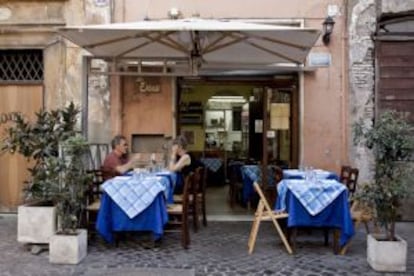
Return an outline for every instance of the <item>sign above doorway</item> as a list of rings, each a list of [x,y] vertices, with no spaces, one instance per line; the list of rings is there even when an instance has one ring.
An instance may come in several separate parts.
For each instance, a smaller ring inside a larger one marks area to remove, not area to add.
[[[153,93],[160,93],[161,91],[161,83],[160,78],[155,77],[147,78],[139,77],[135,80],[137,92],[140,93],[148,94]]]

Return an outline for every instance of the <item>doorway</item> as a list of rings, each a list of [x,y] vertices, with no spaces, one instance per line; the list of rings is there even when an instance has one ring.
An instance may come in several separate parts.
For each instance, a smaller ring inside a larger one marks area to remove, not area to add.
[[[0,155],[0,186],[0,212],[16,212],[18,205],[22,204],[23,200],[23,194],[24,184],[29,176],[29,172],[27,168],[30,164],[27,159],[19,154],[4,153]],[[11,112],[18,112],[23,114],[32,120],[35,118],[35,112],[38,112],[43,106],[43,85],[1,85],[0,88],[0,114],[1,116],[0,133],[3,133],[8,126],[8,118],[7,114]]]
[[[12,119],[10,113],[15,112],[20,113],[30,120],[34,120],[38,111],[44,106],[43,99],[44,60],[43,51],[39,49],[2,49],[0,53],[0,135],[4,134]],[[28,178],[30,174],[27,169],[31,162],[19,154],[12,154],[5,152],[0,152],[0,212],[16,212],[18,205],[22,204],[24,197],[23,193],[25,182]]]
[[[261,164],[263,157],[263,134],[267,136],[265,145],[268,159],[270,163],[285,167],[297,166],[299,152],[298,147],[298,75],[286,75],[278,78],[220,79],[202,79],[198,80],[181,78],[177,82],[177,133],[186,136],[188,144],[188,149],[194,156],[202,161],[208,169],[207,184],[207,210],[209,215],[233,215],[250,214],[241,201],[230,206],[229,187],[231,174],[230,170],[232,162],[239,161],[249,164]],[[268,122],[267,127],[262,122]],[[267,131],[263,130],[265,126]],[[267,116],[266,120],[262,119]]]

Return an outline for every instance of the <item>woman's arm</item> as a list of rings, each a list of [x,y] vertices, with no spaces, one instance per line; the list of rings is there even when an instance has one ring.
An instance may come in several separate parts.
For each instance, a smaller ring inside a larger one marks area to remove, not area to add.
[[[191,164],[191,159],[189,155],[187,154],[182,155],[179,160],[174,160],[176,159],[175,155],[174,158],[171,158],[169,166],[169,170],[177,172],[182,170],[182,168]]]

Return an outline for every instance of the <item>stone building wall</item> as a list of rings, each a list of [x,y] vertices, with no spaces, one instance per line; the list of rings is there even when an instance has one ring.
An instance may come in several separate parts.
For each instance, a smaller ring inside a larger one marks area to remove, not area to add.
[[[58,1],[0,1],[0,49],[43,49],[44,55],[44,80],[43,84],[44,106],[49,109],[65,106],[71,100],[80,107],[85,106],[82,83],[83,77],[82,58],[88,52],[65,40],[56,32],[56,28],[68,25],[96,24],[107,23],[111,21],[110,1],[106,1],[106,5],[98,5],[96,0],[70,0],[66,1],[60,0]],[[102,106],[102,88],[105,87],[107,96],[109,95],[108,82],[107,78],[91,76],[92,82],[100,84],[90,86],[89,96],[89,106],[92,111],[99,110],[99,114],[88,114],[92,124],[99,122],[109,122],[109,111],[107,106]],[[108,141],[109,123],[105,123],[93,137],[105,136],[103,140]],[[99,86],[99,92],[95,91]]]
[[[402,12],[410,10],[414,10],[414,0],[382,0],[382,3],[380,8],[382,13],[393,13]]]
[[[88,52],[65,40],[65,72],[64,77],[65,97],[73,99],[79,103],[84,99],[82,93],[87,93],[87,103],[86,118],[87,126],[83,126],[83,130],[87,130],[87,137],[89,142],[94,143],[109,143],[111,134],[109,102],[109,81],[108,77],[96,75],[89,75],[87,79],[87,92],[83,91],[83,76],[85,68],[82,67],[83,58]],[[102,1],[98,2],[94,0],[88,0],[82,1],[72,0],[67,2],[65,9],[65,20],[68,25],[78,25],[103,24],[111,22],[111,1]],[[102,68],[106,68],[105,62],[95,62],[92,66],[97,66]]]
[[[371,36],[375,33],[377,20],[383,13],[396,13],[410,10],[414,10],[414,0],[384,0],[380,1],[374,0],[351,0],[348,7],[349,51],[349,112],[350,118],[349,145],[349,149],[350,160],[354,160],[356,166],[360,168],[360,181],[368,180],[372,178],[372,170],[373,160],[369,151],[362,147],[353,145],[352,125],[357,121],[362,119],[367,125],[371,124],[374,117],[374,111],[375,104],[374,100],[375,90],[375,64],[374,59],[375,55],[374,42]]]
[[[367,125],[372,124],[375,112],[375,104],[374,100],[375,92],[375,64],[374,60],[375,54],[374,42],[370,36],[376,31],[377,18],[386,13],[397,13],[414,10],[414,0],[384,0],[380,1],[372,0],[349,1],[348,13],[349,43],[349,100],[350,128],[355,121],[362,119]],[[352,131],[349,131],[349,139],[350,159],[354,160],[356,166],[360,168],[360,183],[373,178],[373,160],[372,156],[368,150],[362,147],[353,145],[352,140],[353,138]],[[412,212],[414,205],[414,199],[411,197],[404,201],[401,214],[403,220],[414,220],[414,216]],[[413,194],[414,190],[414,185],[411,185],[409,194]]]
[[[110,108],[110,101],[109,78],[104,75],[90,75],[88,78],[88,115],[87,119],[88,123],[88,140],[92,143],[109,143],[111,139]],[[100,60],[92,60],[92,66],[101,68],[105,72],[108,64]]]
[[[350,77],[349,90],[349,136],[350,160],[354,160],[354,165],[360,169],[360,181],[369,180],[372,176],[372,171],[373,159],[369,152],[363,147],[353,145],[352,125],[357,121],[362,119],[367,124],[372,124],[374,113],[375,70],[374,63],[374,42],[370,36],[375,32],[376,24],[376,0],[363,0],[352,2],[349,8],[348,20],[349,36],[349,79]]]

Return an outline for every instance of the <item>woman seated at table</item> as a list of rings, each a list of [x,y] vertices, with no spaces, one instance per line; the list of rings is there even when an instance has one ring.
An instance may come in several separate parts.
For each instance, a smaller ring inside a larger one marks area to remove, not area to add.
[[[184,177],[195,170],[198,166],[198,163],[191,154],[187,152],[186,147],[187,147],[187,143],[186,139],[182,136],[178,136],[178,137],[174,139],[172,143],[170,160],[168,169],[173,172],[177,172],[177,185],[175,190],[178,191],[182,189],[183,181]]]

